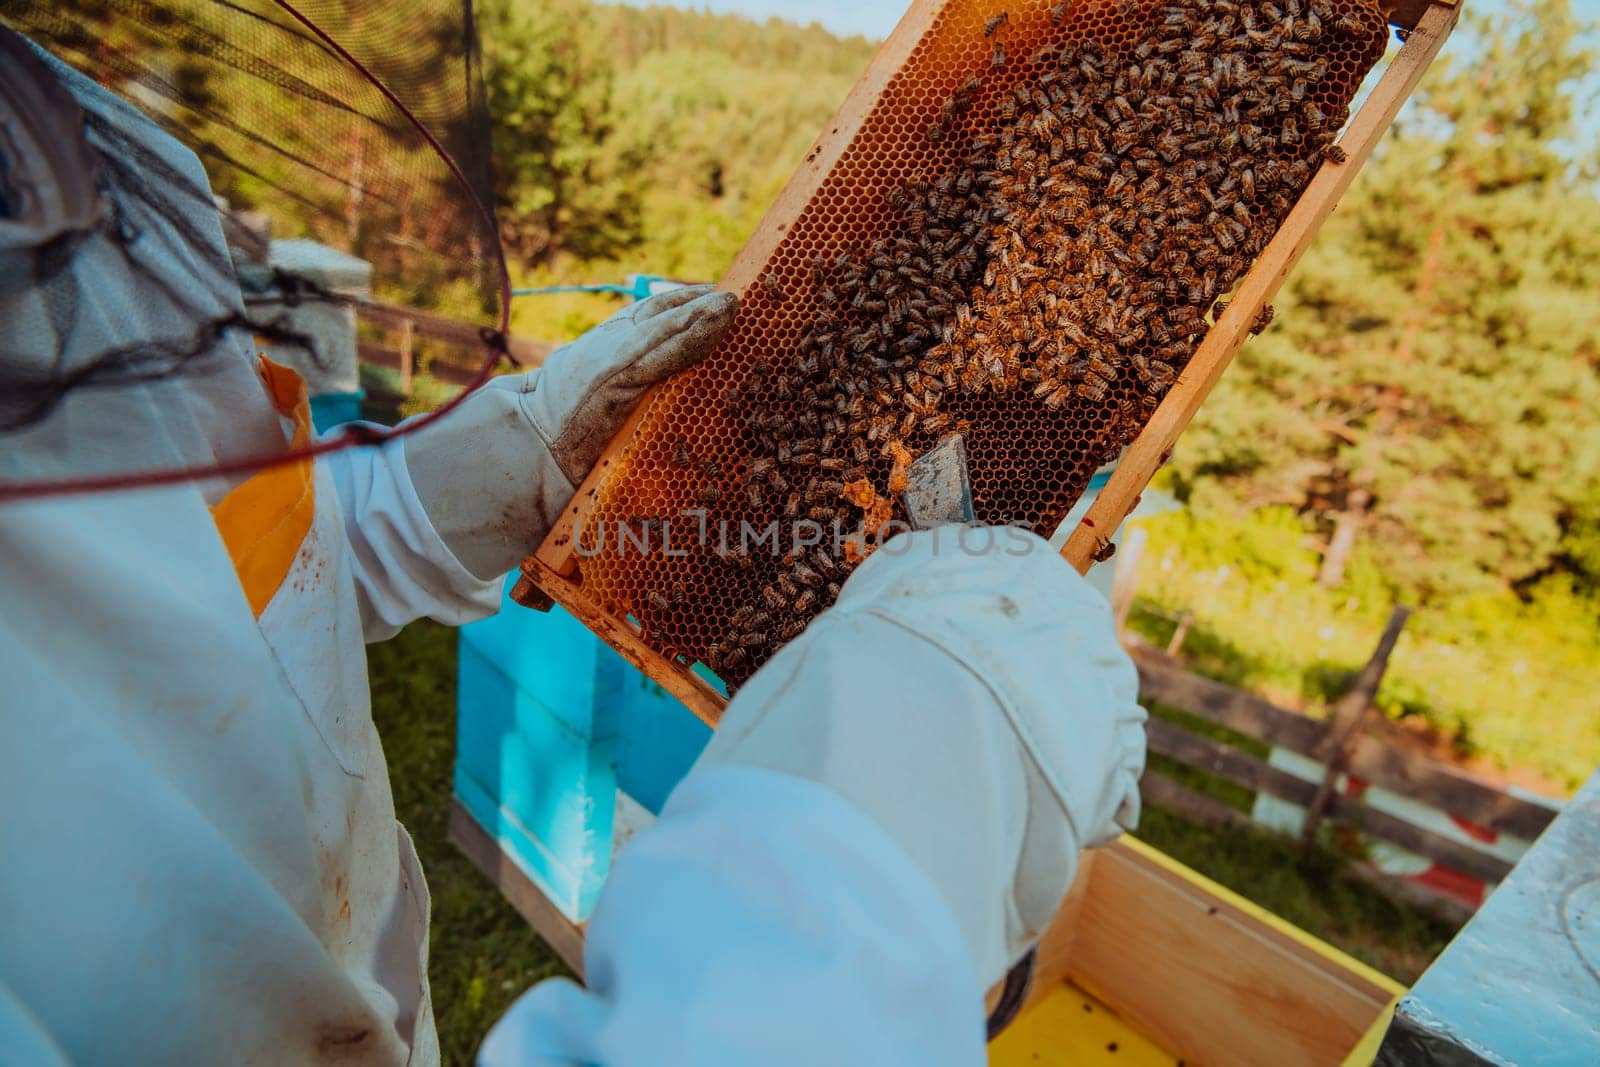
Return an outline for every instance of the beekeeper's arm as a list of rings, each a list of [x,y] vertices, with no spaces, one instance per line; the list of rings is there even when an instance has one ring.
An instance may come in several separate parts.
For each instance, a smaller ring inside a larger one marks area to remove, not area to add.
[[[525,374],[496,377],[438,422],[378,449],[345,449],[329,457],[348,535],[366,639],[385,640],[406,623],[425,614],[454,624],[490,614],[499,605],[499,580],[542,542],[605,446],[649,386],[697,362],[713,348],[731,322],[737,298],[704,285],[676,289],[625,308],[577,340],[556,350],[541,368]]]
[[[994,531],[992,548],[970,555],[947,527],[891,541],[851,576],[838,603],[757,674],[730,705],[710,746],[654,824],[620,853],[587,931],[587,991],[565,981],[544,983],[519,1000],[485,1040],[479,1063],[496,1067],[555,1061],[609,1064],[978,1064],[984,1056],[983,992],[1033,943],[1057,910],[1083,848],[1103,843],[1136,821],[1145,743],[1135,670],[1117,643],[1106,601],[1040,540],[1016,531]],[[968,533],[968,549],[977,552],[986,533]]]

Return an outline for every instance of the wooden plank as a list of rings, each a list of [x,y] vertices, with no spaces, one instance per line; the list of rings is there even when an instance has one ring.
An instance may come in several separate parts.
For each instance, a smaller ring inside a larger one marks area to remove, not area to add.
[[[523,563],[522,574],[631,663],[643,671],[680,701],[701,720],[715,727],[726,704],[726,698],[693,672],[679,665],[669,665],[665,671],[659,668],[665,661],[643,641],[637,629],[625,621],[619,621],[593,603],[569,582],[556,575],[537,557],[530,557]]]
[[[1350,123],[1339,143],[1348,157],[1343,164],[1324,163],[1241,284],[1226,311],[1207,334],[1145,428],[1135,440],[1062,549],[1063,556],[1081,572],[1086,572],[1102,543],[1123,522],[1240,347],[1264,305],[1272,299],[1354,179],[1437,54],[1459,14],[1454,7],[1433,6],[1423,13],[1410,37]]]
[[[354,302],[358,317],[376,326],[398,332],[404,331],[406,322],[412,323],[416,336],[442,341],[477,352],[483,352],[482,331],[493,327],[475,325],[423,310],[367,300]],[[555,346],[551,343],[512,336],[507,336],[508,351],[524,369],[538,366]]]
[[[1141,796],[1146,805],[1158,808],[1200,825],[1215,828],[1258,828],[1247,815],[1209,796],[1189,788],[1157,772],[1145,773],[1140,784]],[[1455,899],[1440,895],[1423,886],[1383,873],[1368,863],[1347,864],[1341,873],[1365,884],[1394,899],[1399,900],[1457,926],[1464,924],[1475,910]]]
[[[1219,776],[1255,792],[1263,792],[1305,807],[1316,796],[1316,785],[1222,742],[1190,732],[1173,723],[1152,717],[1146,724],[1149,749],[1199,770]]]
[[[1500,881],[1511,871],[1513,864],[1507,861],[1410,823],[1398,817],[1367,806],[1352,798],[1336,794],[1331,799],[1328,810],[1330,816],[1362,832],[1422,855],[1458,872],[1491,883]]]
[[[1349,756],[1349,772],[1371,784],[1407,796],[1493,830],[1530,840],[1538,836],[1555,816],[1551,809],[1515,796],[1441,762],[1386,744],[1372,737],[1357,736]],[[1250,694],[1184,671],[1180,665],[1149,646],[1135,643],[1127,648],[1140,672],[1142,698],[1164,703],[1237,732],[1308,756],[1314,754],[1325,724]]]
[[[1373,785],[1399,793],[1499,833],[1532,841],[1555,819],[1556,811],[1513,795],[1457,769],[1366,736],[1356,738],[1349,757],[1348,772]]]
[[[1100,998],[1146,1034],[1186,1062],[1235,1065],[1338,1064],[1401,989],[1391,981],[1140,843],[1123,839],[1097,856],[1075,931],[1069,978]]]
[[[1214,798],[1189,788],[1156,771],[1147,771],[1140,780],[1141,799],[1146,804],[1180,816],[1200,825],[1215,828],[1243,828],[1252,825],[1247,815]]]
[[[1142,698],[1163,703],[1262,741],[1309,755],[1320,741],[1325,728],[1323,724],[1304,715],[1281,708],[1264,699],[1188,672],[1160,652],[1147,646],[1129,645],[1128,650],[1139,672]]]
[[[1306,808],[1318,797],[1318,785],[1291,774],[1221,742],[1190,733],[1173,724],[1153,717],[1146,725],[1150,750],[1260,793],[1264,793]],[[1332,793],[1326,806],[1329,815],[1370,835],[1418,853],[1459,872],[1489,881],[1498,881],[1512,868],[1509,862],[1366,805],[1350,797]]]
[[[439,381],[456,386],[466,386],[476,380],[478,368],[473,366],[463,366],[436,358],[428,361],[425,374]],[[403,356],[399,350],[364,340],[357,342],[357,355],[359,361],[370,365],[403,371]]]
[[[401,355],[398,349],[365,340],[357,340],[357,357],[359,362],[373,366],[389,369],[399,369],[401,365]]]
[[[501,893],[572,970],[581,982],[584,972],[583,949],[585,928],[568,920],[543,893],[500,848],[492,836],[484,830],[458,801],[452,801],[447,838],[498,888]]]

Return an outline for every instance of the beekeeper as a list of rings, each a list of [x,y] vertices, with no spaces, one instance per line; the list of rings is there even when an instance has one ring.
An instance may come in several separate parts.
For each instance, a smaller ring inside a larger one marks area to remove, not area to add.
[[[492,612],[501,576],[540,541],[641,391],[706,354],[732,320],[735,298],[698,286],[642,302],[553,354],[540,372],[496,379],[435,428],[379,446],[237,476],[0,504],[0,679],[0,1064],[434,1063],[439,1059],[427,980],[428,890],[407,832],[395,822],[382,749],[371,718],[363,647],[423,615],[457,624]],[[1039,541],[1006,537],[971,555],[945,530],[922,533],[860,566],[833,607],[740,691],[712,744],[654,824],[620,856],[588,930],[587,987],[546,982],[523,997],[485,1040],[484,1063],[980,1063],[984,996],[1054,914],[1080,849],[1106,840],[1135,818],[1143,742],[1133,669],[1114,641],[1105,602]],[[221,463],[310,439],[305,390],[294,374],[257,357],[235,321],[241,300],[199,161],[129,106],[0,27],[0,407],[0,480],[10,482]]]

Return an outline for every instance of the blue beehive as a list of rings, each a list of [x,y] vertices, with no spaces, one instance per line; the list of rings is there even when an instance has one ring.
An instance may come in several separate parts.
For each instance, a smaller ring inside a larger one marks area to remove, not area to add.
[[[710,729],[559,607],[543,614],[518,606],[506,596],[499,615],[460,629],[455,795],[471,815],[566,916],[576,922],[588,917],[609,867],[616,796],[619,787],[649,811],[656,813],[709,739]]]

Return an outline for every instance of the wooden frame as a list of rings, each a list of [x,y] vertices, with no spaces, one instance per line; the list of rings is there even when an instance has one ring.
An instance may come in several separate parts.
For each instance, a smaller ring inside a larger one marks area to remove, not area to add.
[[[1241,283],[1226,312],[1206,335],[1183,372],[1066,542],[1061,553],[1078,570],[1086,572],[1096,554],[1124,520],[1245,339],[1260,310],[1272,299],[1433,61],[1458,19],[1458,0],[1395,0],[1385,5],[1393,23],[1409,30],[1409,37],[1351,121],[1339,142],[1348,159],[1342,164],[1325,163]],[[598,498],[598,490],[635,431],[649,402],[648,397],[608,446],[543,545],[523,565],[524,578],[512,595],[532,607],[559,603],[708,723],[715,725],[727,700],[685,666],[665,659],[643,641],[635,622],[614,618],[586,597],[581,585],[572,580],[576,559],[572,537]],[[885,87],[929,28],[943,0],[915,0],[779,197],[718,284],[724,290],[740,292],[756,280],[789,229],[845,151]]]
[[[1139,841],[1126,838],[1105,849],[1085,854],[1077,881],[1041,946],[1031,1004],[1064,980],[1087,991],[1183,1062],[1246,1065],[1341,1064],[1402,992],[1403,987]]]
[[[1434,0],[1420,13],[1407,41],[1338,140],[1348,159],[1342,164],[1324,163],[1264,251],[1246,274],[1223,316],[1214,324],[1147,425],[1129,449],[1063,548],[1063,556],[1082,572],[1129,513],[1244,341],[1261,310],[1271,301],[1369,157],[1441,49],[1460,13],[1455,0]],[[1414,2],[1401,9],[1416,9]]]

